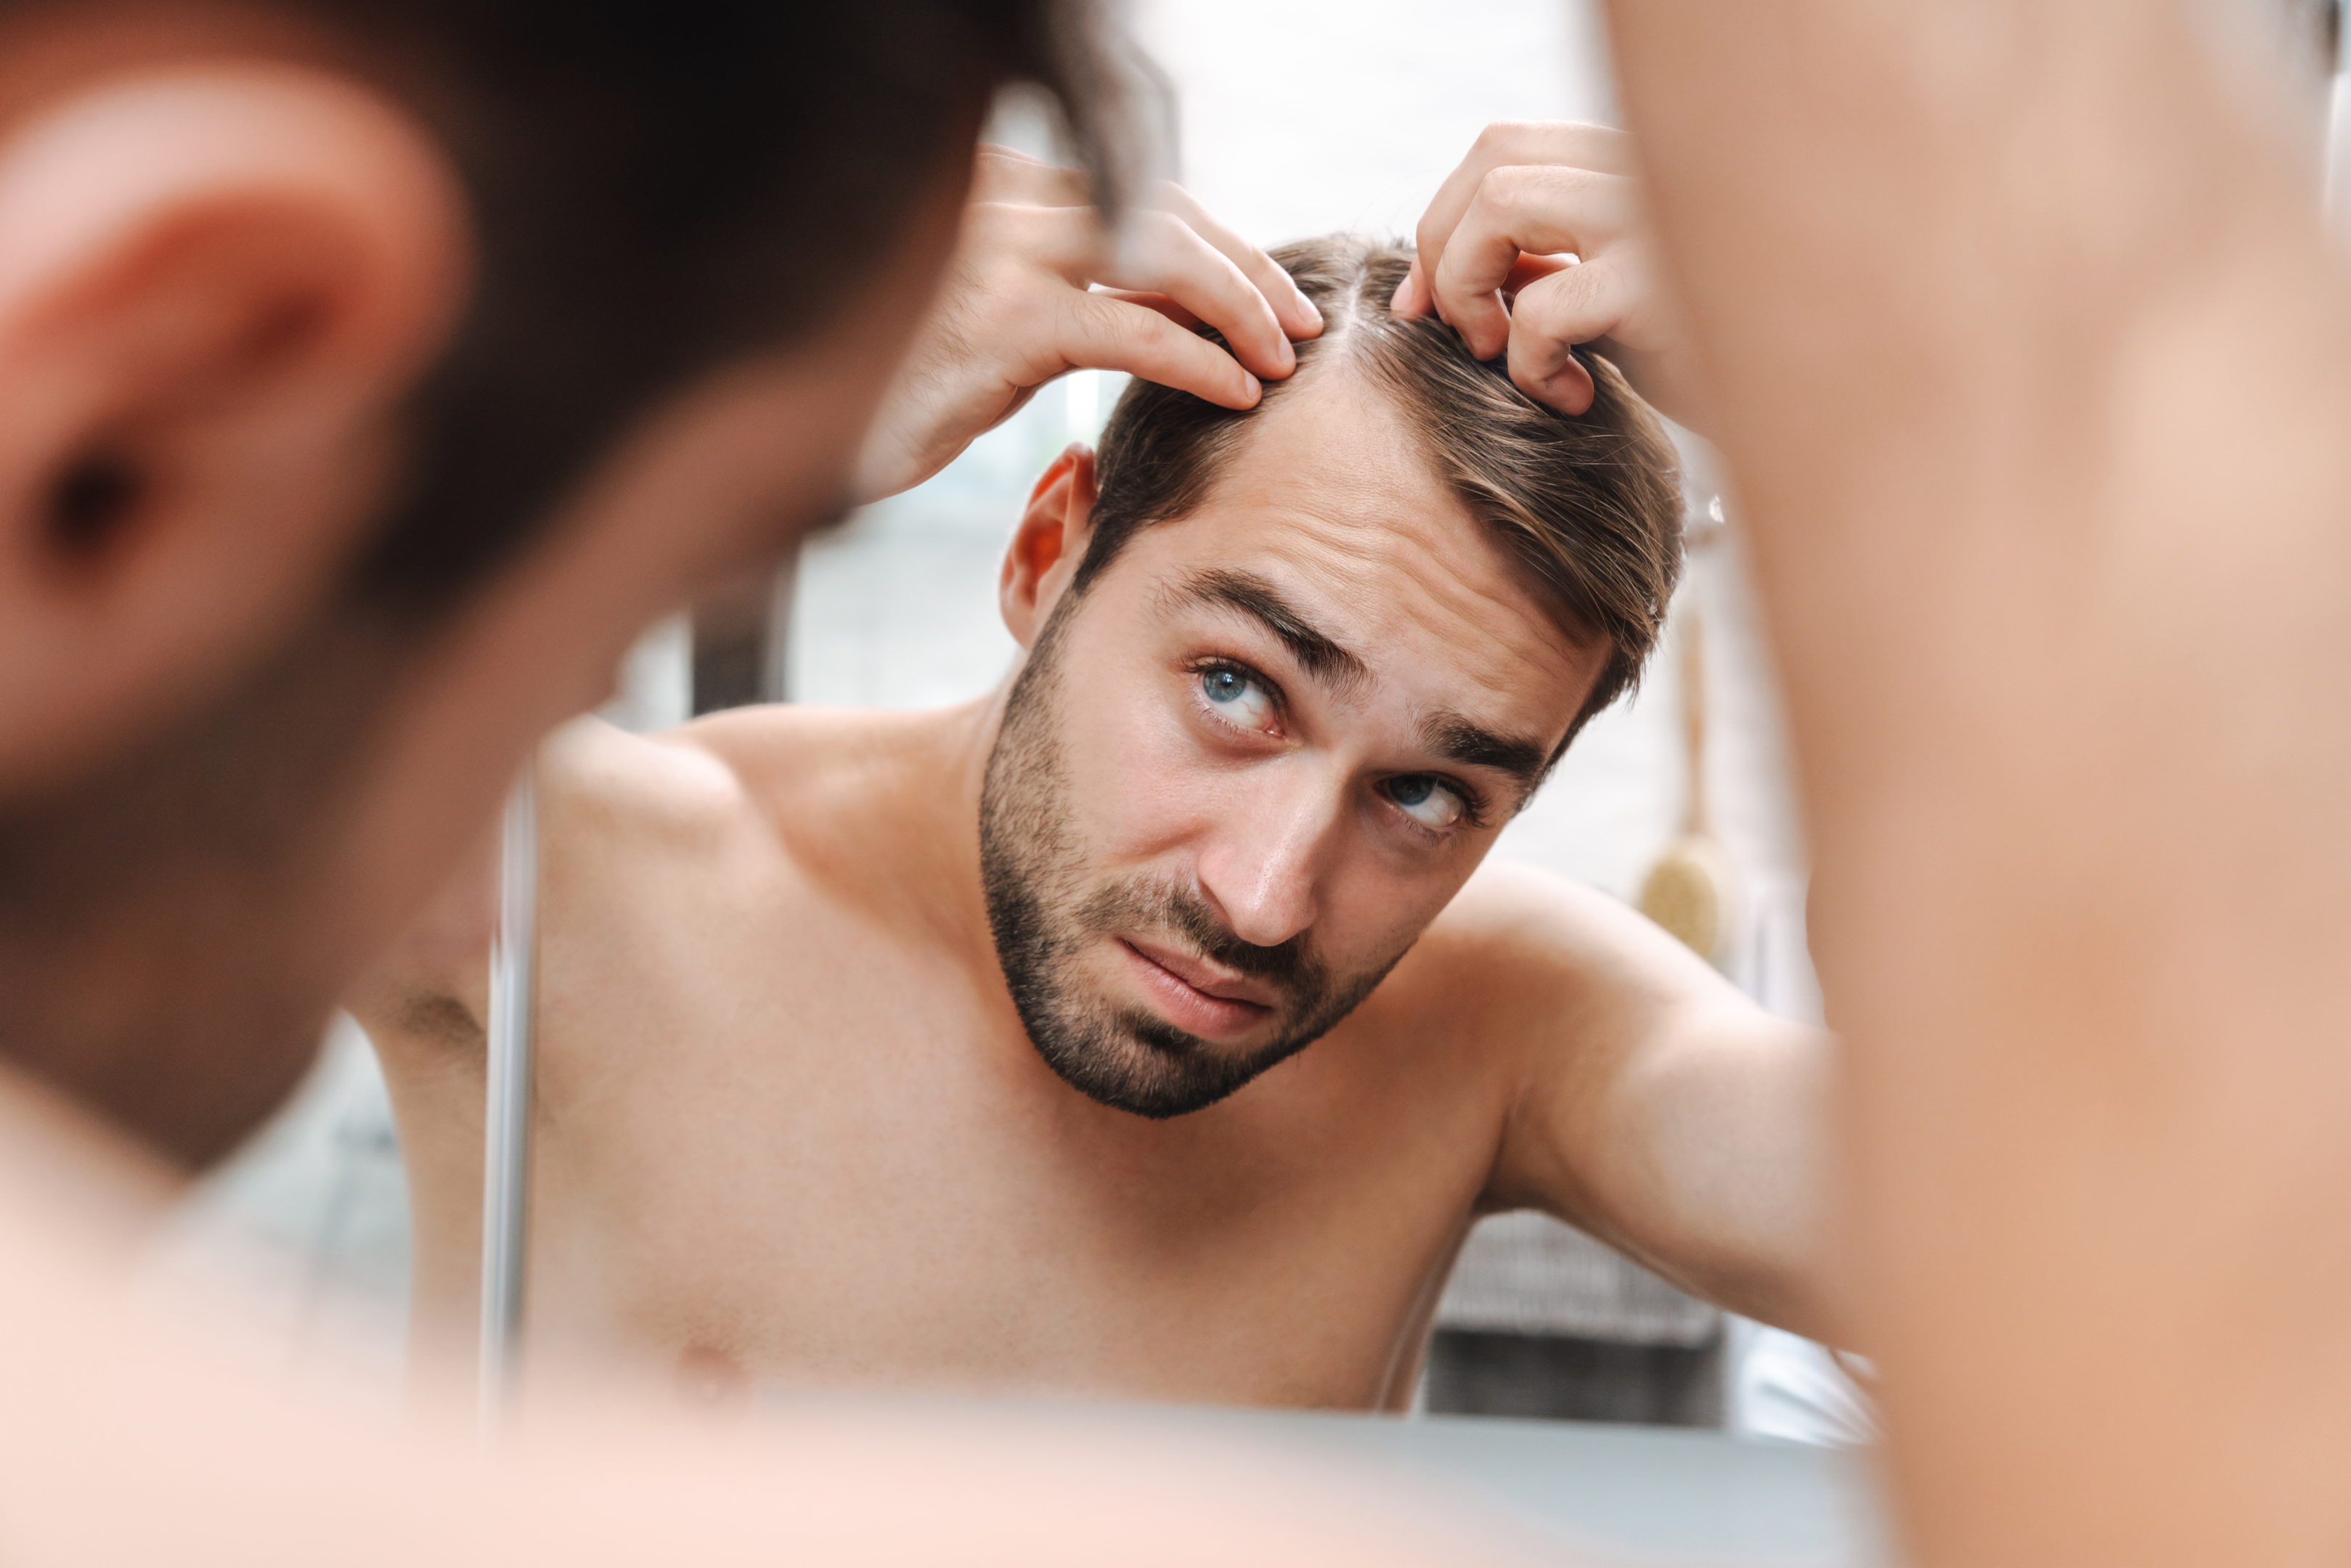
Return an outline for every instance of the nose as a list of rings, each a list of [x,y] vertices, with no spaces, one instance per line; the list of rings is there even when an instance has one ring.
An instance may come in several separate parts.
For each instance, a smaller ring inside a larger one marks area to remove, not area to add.
[[[1246,786],[1233,789],[1196,852],[1201,891],[1236,936],[1257,946],[1275,946],[1311,927],[1317,916],[1320,886],[1342,806],[1340,788],[1311,768],[1276,767],[1258,770]]]

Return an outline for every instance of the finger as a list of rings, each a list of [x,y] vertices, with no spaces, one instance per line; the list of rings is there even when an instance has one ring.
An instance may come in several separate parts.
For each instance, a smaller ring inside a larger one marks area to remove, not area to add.
[[[1634,171],[1631,139],[1626,133],[1604,127],[1572,122],[1510,121],[1492,123],[1482,131],[1468,155],[1441,185],[1416,229],[1416,263],[1392,303],[1394,312],[1407,319],[1424,314],[1436,303],[1427,287],[1457,227],[1489,172],[1501,167],[1552,166],[1580,168],[1604,173],[1629,176]]]
[[[1197,395],[1218,405],[1238,409],[1252,408],[1261,396],[1261,385],[1232,355],[1153,309],[1101,293],[1070,296],[1070,317],[1062,331],[1063,355],[1071,366],[1122,371]]]
[[[1230,258],[1172,213],[1142,210],[1134,214],[1113,267],[1097,279],[1116,288],[1152,292],[1165,296],[1224,334],[1235,357],[1258,375],[1277,380],[1295,369],[1296,356],[1266,296]]]
[[[1087,207],[1094,204],[1091,182],[1083,172],[1057,165],[1002,146],[983,143],[976,150],[973,182],[967,200],[974,202],[1010,202],[1056,207]]]
[[[1506,297],[1512,297],[1538,281],[1578,264],[1576,260],[1565,256],[1522,255],[1513,264],[1510,274],[1499,288]]]
[[[1642,302],[1643,289],[1633,267],[1615,258],[1605,257],[1559,271],[1523,288],[1514,301],[1509,340],[1509,368],[1512,381],[1531,396],[1569,414],[1582,414],[1590,408],[1596,392],[1589,371],[1570,353],[1571,347],[1605,338]]]
[[[1510,338],[1510,324],[1499,293],[1523,254],[1547,255],[1572,251],[1587,260],[1625,231],[1630,215],[1629,186],[1623,178],[1574,169],[1512,166],[1490,172],[1453,231],[1444,256],[1426,274],[1437,314],[1456,328],[1477,358],[1488,359],[1501,351]]]
[[[1153,310],[1165,317],[1176,325],[1188,329],[1196,329],[1202,324],[1198,317],[1163,295],[1144,291],[1111,289],[1096,290],[1100,297],[1133,304]]]
[[[1563,256],[1540,256],[1521,254],[1513,264],[1510,276],[1500,287],[1500,291],[1507,299],[1531,283],[1575,263],[1573,258]],[[1405,319],[1412,319],[1426,312],[1425,303],[1418,309],[1406,308],[1407,291],[1423,286],[1416,257],[1406,279],[1400,285],[1391,303],[1392,312]]]
[[[1285,330],[1292,338],[1310,339],[1320,334],[1323,324],[1320,312],[1274,258],[1220,223],[1186,192],[1171,183],[1162,183],[1155,191],[1150,204],[1181,218],[1193,231],[1233,262],[1267,299]]]
[[[1042,206],[1019,203],[975,203],[964,210],[965,233],[957,249],[972,257],[1012,260],[1044,270],[1081,289],[1111,269],[1113,251],[1109,237],[1089,207]]]

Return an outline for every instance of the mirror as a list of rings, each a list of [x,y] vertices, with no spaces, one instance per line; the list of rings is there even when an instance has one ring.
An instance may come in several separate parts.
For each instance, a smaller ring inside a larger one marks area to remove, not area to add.
[[[830,1147],[799,1124],[807,1096],[713,1061],[778,1049],[769,1037],[819,1031],[818,1058],[852,1058],[887,1032],[859,1013],[922,997],[924,964],[843,965],[836,990],[770,990],[761,945],[790,940],[755,915],[773,835],[703,885],[639,843],[550,841],[544,1093],[574,1093],[576,1036],[597,1032],[596,1093],[674,1106],[672,1123],[614,1122],[609,1148],[575,1148],[576,1114],[539,1147],[531,1319],[549,1354],[662,1354],[700,1397],[729,1398],[753,1381],[1315,1404],[1724,1429],[1843,1443],[1866,1439],[1866,1399],[1821,1347],[1723,1312],[1554,1218],[1527,1208],[1479,1219],[1452,1259],[1446,1226],[1418,1239],[1408,1266],[1329,1265],[1395,1320],[1370,1331],[1335,1305],[1300,1312],[1295,1330],[1311,1344],[1355,1334],[1394,1348],[1393,1364],[1259,1349],[1218,1367],[1196,1343],[1152,1367],[1153,1310],[1134,1311],[1135,1344],[1096,1343],[1061,1367],[1041,1342],[959,1365],[958,1335],[896,1324],[893,1353],[858,1341],[856,1323],[953,1312],[955,1290],[999,1312],[998,1282],[921,1279],[939,1226],[989,1226],[984,1173],[900,1177],[885,1149],[859,1182],[911,1181],[847,1240],[798,1219],[842,1177],[768,1154],[737,1130],[696,1134],[694,1096],[735,1094],[773,1116],[778,1140]],[[1492,847],[1491,860],[1533,867],[1675,922],[1700,896],[1706,929],[1682,934],[1762,1009],[1818,1022],[1803,936],[1803,869],[1782,739],[1751,599],[1702,444],[1677,433],[1690,556],[1659,651],[1637,695],[1598,715]],[[638,734],[761,702],[900,716],[987,701],[1019,655],[997,591],[1006,537],[1065,446],[1098,443],[1127,378],[1085,370],[1058,380],[930,481],[859,513],[780,573],[746,578],[640,643],[607,716]],[[1181,174],[1205,207],[1252,238],[1409,228],[1460,145],[1497,115],[1605,120],[1613,115],[1597,21],[1590,8],[1535,7],[1409,60],[1369,41],[1333,39],[1305,5],[1256,17],[1323,57],[1316,72],[1282,76],[1279,120],[1236,108],[1276,89],[1219,42],[1231,19],[1168,5],[1142,8],[1138,26],[1179,107]],[[472,1304],[478,1230],[457,1194],[482,1178],[479,1116],[430,1088],[441,1062],[390,1051],[409,1146],[431,1145],[417,1277],[420,1342],[461,1346]],[[893,874],[884,826],[853,802],[802,803],[797,876],[834,886],[830,921],[880,920],[865,901]],[[544,831],[559,836],[596,811],[577,802],[582,772],[642,766],[613,734],[592,745],[558,738]],[[846,1092],[866,1152],[894,1118],[946,1146],[959,1133],[868,1085]],[[1146,1183],[1149,1157],[1180,1158],[1181,1117],[1155,1156],[1072,1145],[1067,1177]],[[1008,93],[988,136],[1048,160],[1061,153],[1036,97]],[[690,748],[645,765],[638,787],[698,800],[726,772]],[[935,889],[935,918],[969,936],[982,901],[973,885]],[[777,744],[757,706],[734,716],[722,760]],[[758,1311],[746,1270],[810,1305],[815,1322]],[[1171,1219],[1171,1257],[1210,1267],[1214,1246]],[[374,1088],[353,1071],[342,1103],[320,1100],[302,1115],[347,1118]],[[892,1071],[953,1084],[959,1070],[908,1058]],[[605,915],[673,900],[680,904],[641,925]],[[1139,1371],[1105,1373],[1096,1358],[1133,1353]],[[873,720],[875,736],[904,737],[903,720]],[[682,820],[677,831],[740,831]]]

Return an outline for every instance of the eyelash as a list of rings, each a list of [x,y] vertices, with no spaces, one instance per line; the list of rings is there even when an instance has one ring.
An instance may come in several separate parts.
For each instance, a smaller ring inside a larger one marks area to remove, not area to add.
[[[1256,684],[1270,700],[1278,716],[1287,717],[1287,700],[1280,685],[1251,666],[1231,658],[1212,656],[1191,661],[1185,667],[1193,681],[1193,689],[1204,710],[1208,705],[1198,683],[1207,675],[1223,670]],[[1484,827],[1487,818],[1486,801],[1480,792],[1449,775],[1433,773],[1398,776],[1403,777],[1431,777],[1462,803],[1461,828],[1475,829]],[[1448,836],[1415,821],[1399,804],[1396,811],[1412,831],[1433,840]],[[1228,720],[1216,721],[1238,731]]]

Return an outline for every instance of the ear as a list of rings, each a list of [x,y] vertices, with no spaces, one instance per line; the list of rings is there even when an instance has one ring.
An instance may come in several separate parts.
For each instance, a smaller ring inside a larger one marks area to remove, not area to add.
[[[1073,576],[1091,536],[1096,494],[1094,453],[1081,443],[1067,448],[1040,478],[1008,546],[1000,573],[999,598],[1006,625],[1022,649],[1029,649]]]
[[[460,185],[435,141],[403,110],[340,78],[298,67],[227,62],[143,71],[72,89],[0,140],[0,789],[52,783],[219,685],[319,603],[380,506],[392,458],[398,403],[444,344],[465,290],[468,253]]]

